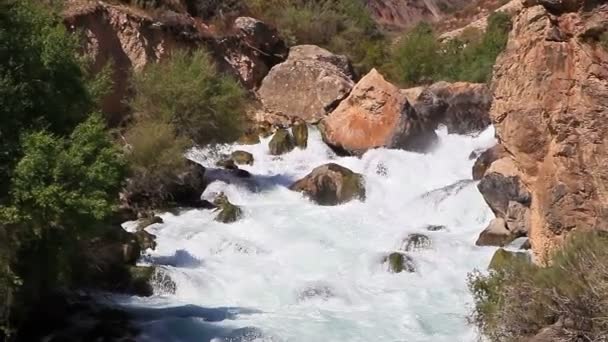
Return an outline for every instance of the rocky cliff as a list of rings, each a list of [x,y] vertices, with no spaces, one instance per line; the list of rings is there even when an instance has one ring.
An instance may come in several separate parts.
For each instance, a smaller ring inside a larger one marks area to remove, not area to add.
[[[163,61],[174,49],[191,49],[204,47],[211,53],[220,69],[237,77],[245,87],[250,89],[258,86],[271,67],[285,59],[287,55],[287,48],[274,29],[255,19],[243,17],[235,19],[232,29],[228,34],[220,36],[213,33],[205,23],[183,11],[177,12],[169,9],[155,12],[146,11],[130,6],[112,4],[100,1],[69,0],[64,13],[64,22],[70,31],[81,32],[83,51],[92,61],[94,71],[98,71],[108,64],[112,67],[113,92],[104,99],[103,109],[109,116],[110,125],[116,125],[121,121],[127,111],[125,100],[129,88],[128,81],[130,73],[139,71],[149,63]]]
[[[515,17],[507,48],[496,64],[493,84],[494,98],[491,115],[498,139],[509,156],[500,162],[512,165],[501,168],[514,170],[531,194],[529,235],[533,250],[540,261],[545,260],[551,252],[571,230],[608,229],[608,52],[603,42],[608,31],[608,6],[600,1],[565,1],[533,0],[524,2],[524,9]],[[488,172],[485,177],[496,177],[496,172]]]
[[[380,24],[390,28],[402,29],[411,27],[421,21],[437,21],[446,13],[460,8],[469,3],[467,0],[367,0],[367,6],[370,10],[375,20]]]

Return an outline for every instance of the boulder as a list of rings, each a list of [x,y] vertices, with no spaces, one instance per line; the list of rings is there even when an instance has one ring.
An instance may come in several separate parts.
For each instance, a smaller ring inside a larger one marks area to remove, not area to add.
[[[487,269],[498,271],[516,262],[521,262],[530,263],[531,261],[530,254],[523,252],[514,252],[508,251],[500,247],[494,254]]]
[[[154,224],[160,224],[164,223],[163,219],[161,217],[157,216],[148,216],[139,220],[136,229],[138,231],[144,230],[146,228]]]
[[[365,200],[365,189],[363,176],[337,164],[331,163],[316,168],[308,175],[291,185],[290,190],[301,192],[318,204],[328,206],[341,204],[356,199]]]
[[[431,239],[427,236],[423,234],[413,233],[415,234],[409,234],[407,238],[403,240],[402,246],[402,250],[409,252],[414,251],[425,249],[431,249],[432,245]]]
[[[481,153],[477,158],[472,169],[472,174],[473,180],[478,180],[482,179],[486,172],[489,167],[496,161],[507,156],[507,154],[503,146],[498,144],[491,148]]]
[[[397,87],[386,81],[380,73],[374,69],[358,82],[347,99],[341,102],[331,114],[321,121],[320,128],[326,143],[337,151],[347,154],[360,154],[370,149],[382,147],[391,148],[399,148],[416,151],[422,151],[429,147],[436,138],[432,124],[418,115],[405,96]]]
[[[242,165],[252,165],[254,161],[254,158],[252,154],[248,152],[244,151],[233,151],[231,155],[231,160],[233,160],[235,164]]]
[[[326,50],[314,45],[293,46],[286,61],[273,67],[262,82],[257,94],[265,108],[291,118],[298,118],[310,123],[316,123],[326,115],[342,100],[348,95],[354,85],[352,69],[348,60],[345,56],[335,55]]]
[[[281,155],[292,151],[295,147],[293,138],[287,129],[279,129],[274,135],[269,143],[269,151],[271,155]]]
[[[446,126],[449,134],[467,134],[481,131],[488,127],[491,122],[489,115],[492,101],[492,95],[489,87],[485,84],[481,84],[461,82],[452,83],[444,82],[438,82],[425,88],[412,103],[419,115],[433,121],[435,125],[442,124]]]
[[[403,253],[397,252],[393,252],[383,258],[383,263],[387,263],[388,269],[389,272],[394,273],[408,272],[411,273],[415,272],[415,265],[413,259],[408,255]]]
[[[475,244],[478,246],[493,246],[502,247],[508,244],[520,236],[514,235],[507,227],[505,220],[501,218],[496,218],[491,221],[489,225],[485,230],[481,232]]]
[[[294,138],[294,142],[296,146],[304,150],[307,146],[308,140],[308,127],[306,123],[302,121],[297,121],[292,127],[292,133]]]
[[[144,230],[140,230],[133,234],[141,251],[146,251],[144,250],[150,249],[155,250],[157,245],[156,240],[156,236]]]
[[[214,201],[214,205],[216,205],[219,211],[218,215],[215,218],[216,221],[224,223],[232,223],[238,221],[243,215],[242,211],[239,207],[234,205],[230,203],[227,197],[224,193],[220,193]]]
[[[238,169],[238,167],[235,162],[232,158],[227,156],[223,156],[222,159],[218,160],[215,164],[215,166],[228,170],[234,170]]]
[[[505,218],[509,206],[509,202],[513,201],[529,207],[532,198],[530,194],[522,183],[519,176],[506,176],[503,174],[496,172],[491,172],[485,175],[478,185],[478,188],[485,200],[497,217]]]
[[[256,19],[249,17],[239,17],[234,22],[233,33],[208,42],[209,48],[217,59],[219,68],[235,74],[246,88],[253,89],[259,86],[262,80],[273,66],[285,60],[288,52],[287,46],[275,29]]]

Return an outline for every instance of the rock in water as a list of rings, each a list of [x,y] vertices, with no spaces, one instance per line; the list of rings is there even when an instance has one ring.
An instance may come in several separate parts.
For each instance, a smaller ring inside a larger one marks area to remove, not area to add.
[[[252,154],[248,152],[244,151],[235,151],[231,153],[231,158],[236,164],[241,165],[252,165],[254,162],[254,158]]]
[[[160,224],[164,223],[163,219],[161,217],[157,216],[151,216],[143,218],[138,222],[138,224],[135,230],[139,231],[143,230],[149,226],[153,225],[154,224]]]
[[[439,82],[425,88],[415,99],[410,98],[411,102],[417,113],[421,116],[430,120],[436,125],[442,124],[446,126],[449,134],[467,134],[481,131],[489,126],[491,122],[489,114],[492,101],[491,91],[487,85],[483,84],[460,82],[453,83],[443,82]]]
[[[412,273],[415,272],[415,266],[412,258],[406,254],[398,252],[394,252],[383,258],[383,263],[387,263],[389,272],[394,273],[408,272]]]
[[[513,234],[507,227],[505,220],[501,218],[494,218],[485,230],[481,232],[476,243],[477,246],[495,246],[500,247],[504,246],[508,244],[520,236]]]
[[[269,150],[271,155],[281,155],[287,153],[291,151],[295,148],[294,142],[292,137],[288,130],[284,129],[279,129],[275,134],[269,143]]]
[[[416,151],[422,151],[429,147],[437,138],[432,123],[419,116],[408,101],[405,95],[395,86],[386,81],[380,73],[373,69],[363,78],[356,85],[347,99],[341,102],[339,106],[321,122],[320,127],[325,142],[339,152],[350,154],[360,154],[370,149],[381,147],[394,148],[399,148]]]
[[[230,202],[225,194],[221,193],[217,197],[214,201],[214,205],[216,205],[220,211],[216,217],[215,220],[219,222],[226,223],[232,223],[238,221],[242,216],[242,211],[239,207],[234,205]]]
[[[345,56],[335,55],[326,50],[314,45],[293,46],[290,50],[288,59],[284,62],[273,67],[269,73],[264,79],[258,91],[259,96],[265,108],[291,118],[298,118],[310,123],[315,123],[327,115],[328,111],[348,95],[354,84],[352,77],[352,69],[348,60]]]
[[[502,145],[495,145],[495,146],[483,152],[477,157],[472,170],[472,174],[473,180],[481,180],[484,176],[491,164],[498,160],[507,156],[507,154]]]
[[[331,163],[316,168],[307,176],[291,185],[290,190],[302,192],[318,204],[329,206],[336,205],[350,201],[354,199],[365,200],[365,189],[363,176],[337,164]]]
[[[414,251],[423,249],[427,249],[431,248],[432,244],[431,240],[428,236],[421,234],[415,233],[409,235],[403,242],[402,250],[407,251]]]
[[[524,252],[512,252],[501,248],[496,251],[491,260],[488,269],[493,270],[499,270],[504,268],[515,262],[531,262],[530,255]]]
[[[304,150],[307,146],[308,138],[308,127],[306,123],[302,121],[299,120],[292,128],[292,132],[294,137],[294,141],[296,146]]]

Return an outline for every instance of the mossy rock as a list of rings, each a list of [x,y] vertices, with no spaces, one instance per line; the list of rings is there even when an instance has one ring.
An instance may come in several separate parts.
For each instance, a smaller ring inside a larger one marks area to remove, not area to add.
[[[415,267],[414,262],[412,258],[406,254],[398,252],[394,252],[383,258],[383,263],[388,263],[388,271],[392,273],[396,273],[407,272],[411,273],[415,272]]]
[[[316,168],[307,176],[299,180],[290,186],[290,190],[301,192],[305,194],[319,205],[332,206],[348,202],[355,199],[365,200],[366,195],[365,184],[363,176],[337,164],[331,163]]]
[[[295,148],[295,145],[292,137],[288,130],[284,129],[279,129],[274,135],[269,143],[269,150],[271,155],[281,155],[287,153],[291,151]]]
[[[255,132],[250,132],[241,136],[237,141],[237,143],[244,145],[252,145],[259,144],[260,142],[260,136]]]
[[[252,154],[248,152],[238,150],[240,151],[233,151],[231,155],[231,159],[238,165],[252,165],[254,162],[254,158]]]
[[[416,233],[408,235],[407,239],[404,239],[402,249],[405,251],[415,251],[425,249],[430,249],[432,246],[432,242],[430,238],[423,234]]]
[[[243,216],[242,209],[237,206],[230,203],[226,195],[222,193],[215,199],[214,204],[218,207],[219,211],[218,215],[215,218],[216,221],[224,223],[232,223],[237,221]]]
[[[151,281],[156,269],[152,266],[132,266],[127,270],[129,270],[130,280],[130,292],[136,295],[145,297],[153,295],[153,289]]]
[[[230,170],[233,170],[238,168],[234,160],[230,157],[227,156],[217,161],[215,165],[218,167]]]
[[[504,268],[514,263],[531,263],[531,258],[529,254],[524,252],[513,252],[500,248],[494,254],[490,262],[488,269],[496,271]]]
[[[163,219],[161,217],[157,216],[151,216],[143,218],[138,222],[138,224],[136,230],[139,231],[144,229],[154,224],[160,224],[164,223]]]
[[[292,131],[294,138],[294,142],[296,146],[304,150],[307,146],[309,132],[308,134],[308,127],[305,122],[301,121],[299,121],[292,127]]]

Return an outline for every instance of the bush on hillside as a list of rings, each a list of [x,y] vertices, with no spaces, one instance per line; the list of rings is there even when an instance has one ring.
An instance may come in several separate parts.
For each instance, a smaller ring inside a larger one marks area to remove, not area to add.
[[[431,27],[423,22],[403,37],[394,52],[393,60],[391,68],[393,77],[406,86],[412,86],[444,80],[449,81],[486,82],[491,81],[492,71],[496,59],[506,46],[511,25],[510,16],[498,12],[491,15],[488,20],[488,26],[485,33],[479,37],[476,32],[468,31],[466,36],[443,44],[439,43]]]
[[[126,134],[126,139],[129,144],[129,153],[127,153],[127,159],[131,168],[132,175],[126,188],[128,193],[137,194],[145,194],[144,199],[134,205],[145,210],[149,207],[162,207],[170,200],[168,188],[178,175],[186,170],[187,166],[184,154],[189,145],[188,140],[183,137],[176,136],[175,131],[172,124],[150,120],[144,120],[130,127]]]
[[[486,274],[477,272],[470,275],[469,286],[475,301],[475,308],[470,320],[479,328],[480,332],[492,341],[507,342],[524,340],[536,334],[544,327],[553,326],[564,341],[576,341],[580,339],[587,341],[605,341],[608,337],[608,233],[604,232],[572,233],[563,248],[555,253],[550,266],[540,267],[514,258],[512,263]]]
[[[245,98],[245,93],[236,80],[218,72],[208,53],[202,50],[197,50],[191,53],[184,51],[176,51],[169,60],[161,63],[149,65],[144,72],[133,74],[133,87],[135,94],[131,102],[137,120],[149,120],[170,124],[175,130],[177,135],[188,138],[197,144],[220,143],[233,141],[239,137],[242,127]]]
[[[389,44],[372,18],[363,1],[359,0],[318,0],[314,1],[298,0],[243,0],[254,16],[258,17],[276,27],[290,45],[305,44],[311,44],[323,47],[335,53],[347,55],[353,62],[356,69],[360,72],[366,72],[373,67],[377,67],[385,63]]]

